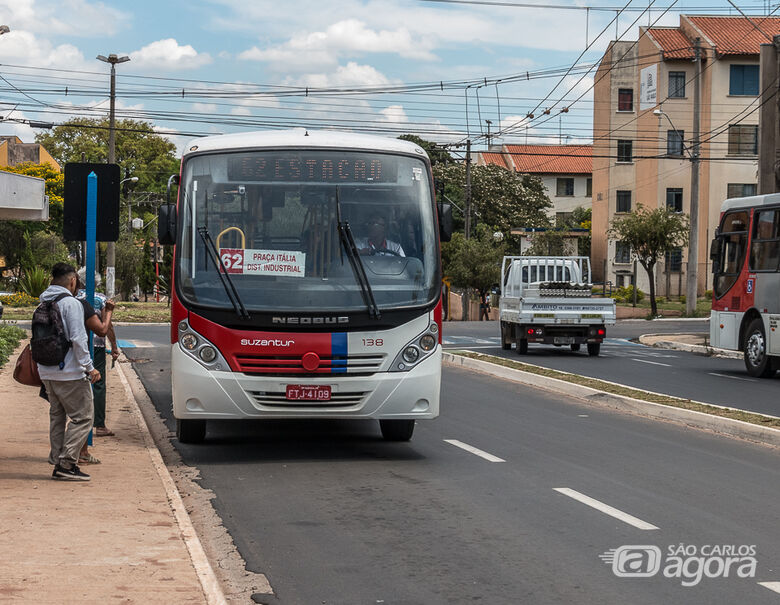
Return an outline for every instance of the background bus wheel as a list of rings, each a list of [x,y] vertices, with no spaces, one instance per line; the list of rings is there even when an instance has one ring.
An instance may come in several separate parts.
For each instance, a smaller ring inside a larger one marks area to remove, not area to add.
[[[580,344],[571,344],[570,346],[572,351],[575,352],[581,351],[580,350],[581,346]]]
[[[528,350],[528,340],[526,339],[521,339],[523,338],[517,340],[517,352],[519,355],[523,355],[527,354]]]
[[[390,441],[409,441],[412,437],[415,425],[415,420],[397,419],[383,419],[379,421],[382,435],[385,440]]]
[[[763,322],[759,317],[751,322],[745,335],[744,348],[744,360],[747,371],[751,376],[765,378],[772,377],[775,373],[775,367],[766,349],[766,340],[764,330]]]
[[[587,346],[588,355],[591,356],[598,356],[600,352],[600,349],[601,343],[588,343]]]
[[[177,438],[180,443],[200,443],[204,440],[206,432],[206,421],[195,419],[176,419],[176,434]]]
[[[503,350],[510,350],[512,342],[510,333],[511,327],[505,322],[501,322],[501,344]]]

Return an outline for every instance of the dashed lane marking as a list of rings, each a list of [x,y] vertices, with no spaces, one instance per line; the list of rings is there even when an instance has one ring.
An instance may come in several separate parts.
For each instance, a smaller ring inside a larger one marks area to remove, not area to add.
[[[658,530],[659,528],[627,513],[606,504],[570,488],[553,488],[555,491],[567,496],[599,511],[641,530]]]
[[[737,380],[743,381],[754,382],[758,382],[757,380],[753,379],[735,376],[713,372],[710,372],[709,375]]]
[[[631,358],[632,360],[637,362],[668,367],[672,366],[669,364],[657,362],[653,362],[653,361]]]
[[[458,440],[444,439],[445,442],[455,446],[491,462],[505,462],[505,460],[472,446]]]

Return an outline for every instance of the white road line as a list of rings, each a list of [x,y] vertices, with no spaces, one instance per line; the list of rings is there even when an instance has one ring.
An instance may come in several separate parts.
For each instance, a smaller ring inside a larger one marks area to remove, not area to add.
[[[484,349],[495,349],[499,344],[489,345],[469,345],[464,343],[460,344],[445,344],[445,349],[456,350]]]
[[[648,360],[644,360],[633,358],[631,358],[633,361],[650,364],[655,365],[663,366],[668,367],[672,367],[670,366],[672,365],[663,363],[650,361]]]
[[[505,462],[505,459],[500,458],[457,440],[445,439],[444,441],[448,443],[471,453],[491,462]]]
[[[759,582],[758,584],[774,592],[779,593],[780,593],[780,582]]]
[[[709,373],[709,375],[737,380],[752,382],[757,382],[757,380],[747,378],[728,375],[712,372]]]
[[[584,504],[635,527],[642,530],[656,530],[660,528],[653,525],[624,512],[610,506],[574,490],[569,488],[554,488],[555,491],[570,497]]]

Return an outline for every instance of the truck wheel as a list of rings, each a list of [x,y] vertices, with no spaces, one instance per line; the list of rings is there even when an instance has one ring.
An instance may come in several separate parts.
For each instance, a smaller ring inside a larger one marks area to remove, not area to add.
[[[775,374],[776,370],[772,359],[767,353],[767,348],[763,322],[759,317],[751,322],[745,334],[745,339],[743,344],[744,354],[744,360],[747,371],[751,376],[765,378],[770,378]]]
[[[517,346],[517,352],[519,355],[523,355],[527,354],[528,350],[528,339],[518,339],[516,344]]]
[[[379,421],[382,435],[386,441],[409,441],[412,437],[415,425],[415,420],[399,419],[383,419]]]
[[[510,325],[506,322],[501,322],[501,345],[503,350],[511,350],[512,341],[511,338],[511,329]]]
[[[581,346],[580,344],[571,344],[570,346],[572,351],[575,352],[581,351],[580,350]]]
[[[176,435],[179,443],[192,444],[200,443],[204,440],[206,432],[206,421],[197,419],[176,419]]]
[[[588,355],[591,356],[598,356],[600,352],[600,349],[601,343],[588,343],[587,346]]]

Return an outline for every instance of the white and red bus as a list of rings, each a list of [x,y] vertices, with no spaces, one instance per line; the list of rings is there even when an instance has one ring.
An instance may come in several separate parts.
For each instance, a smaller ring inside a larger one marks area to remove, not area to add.
[[[757,377],[772,377],[780,365],[780,193],[725,200],[722,206],[720,224],[711,247],[710,256],[713,263],[714,283],[710,330],[711,345],[720,348],[743,351],[745,364],[749,374]]]
[[[178,204],[161,207],[159,237],[165,243],[175,243],[172,296],[172,393],[178,440],[191,443],[204,440],[207,420],[320,418],[339,419],[378,419],[385,440],[410,440],[416,419],[431,419],[439,414],[442,319],[440,241],[452,232],[449,206],[435,204],[429,158],[418,145],[402,140],[362,135],[298,129],[216,136],[195,140],[183,155],[181,175],[170,180],[179,184]]]

